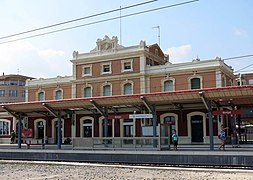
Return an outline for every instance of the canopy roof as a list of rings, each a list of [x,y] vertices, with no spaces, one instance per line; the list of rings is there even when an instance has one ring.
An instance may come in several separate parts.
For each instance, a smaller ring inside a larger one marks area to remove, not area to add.
[[[246,86],[234,86],[219,88],[213,88],[193,90],[186,90],[170,92],[161,92],[141,94],[127,95],[106,96],[100,97],[82,98],[78,98],[58,100],[38,101],[30,102],[26,102],[6,104],[2,104],[0,108],[0,112],[8,112],[13,115],[17,115],[18,113],[22,113],[28,116],[38,116],[39,114],[48,113],[49,110],[57,111],[82,110],[87,110],[96,109],[97,107],[101,107],[118,108],[120,113],[120,108],[144,106],[143,97],[144,97],[147,104],[157,106],[157,110],[164,107],[171,109],[175,109],[179,107],[188,108],[204,108],[206,107],[203,102],[203,98],[201,98],[201,94],[204,95],[205,101],[211,101],[218,106],[229,106],[233,105],[238,106],[251,106],[253,101],[253,85],[248,85]],[[94,101],[97,106],[94,106]]]

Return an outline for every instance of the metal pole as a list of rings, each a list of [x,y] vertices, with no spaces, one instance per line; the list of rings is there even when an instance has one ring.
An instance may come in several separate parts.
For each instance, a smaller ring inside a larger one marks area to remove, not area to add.
[[[157,122],[157,118],[155,106],[153,106],[153,112],[152,110],[153,118],[153,139],[154,137],[153,142],[153,146],[154,148],[157,147],[157,140],[156,139],[157,131],[156,127],[157,128],[156,126]]]
[[[214,150],[213,135],[213,126],[212,111],[210,107],[208,114],[209,112],[209,130],[210,144],[210,150],[213,151]]]
[[[108,111],[107,107],[104,107],[104,132],[105,142],[105,146],[107,146],[108,142],[108,138],[107,140],[108,136]]]
[[[21,126],[21,115],[19,115],[18,118],[18,148],[21,149],[21,129],[22,131]]]
[[[58,123],[57,131],[58,129],[57,138],[57,145],[58,149],[61,149],[61,142],[62,144],[61,139],[61,134],[62,136],[61,128],[61,111],[58,111],[58,120],[57,125]]]

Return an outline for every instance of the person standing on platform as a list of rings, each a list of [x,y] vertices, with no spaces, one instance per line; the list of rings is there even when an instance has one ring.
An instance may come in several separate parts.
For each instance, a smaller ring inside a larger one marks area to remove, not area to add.
[[[11,144],[13,144],[15,140],[16,134],[14,130],[12,130],[11,133]]]
[[[221,146],[220,144],[219,149],[220,151],[222,147],[224,151],[225,149],[226,139],[225,130],[229,128],[227,126],[226,129],[222,123],[221,126],[219,133],[219,137],[221,141]]]
[[[177,150],[178,142],[178,135],[176,134],[176,130],[173,130],[172,139],[173,144],[174,146],[174,150],[176,150],[177,152],[178,148]]]

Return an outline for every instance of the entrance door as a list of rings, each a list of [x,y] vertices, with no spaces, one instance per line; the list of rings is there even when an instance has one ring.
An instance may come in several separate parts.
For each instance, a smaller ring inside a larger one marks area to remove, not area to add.
[[[191,119],[191,128],[192,130],[191,129],[192,135],[192,142],[203,142],[203,117],[199,115],[194,115],[196,116],[192,116]]]

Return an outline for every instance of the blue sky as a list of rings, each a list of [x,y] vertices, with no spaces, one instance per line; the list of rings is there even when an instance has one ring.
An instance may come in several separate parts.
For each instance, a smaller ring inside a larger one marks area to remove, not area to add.
[[[149,44],[158,43],[158,29],[151,27],[160,26],[160,35],[161,47],[164,52],[170,54],[170,60],[172,63],[185,62],[189,62],[198,57],[203,60],[215,58],[217,56],[224,58],[253,54],[253,13],[252,9],[253,5],[253,0],[199,0],[199,1],[183,5],[152,12],[124,18],[121,21],[122,37],[121,41],[123,46],[137,45],[141,40],[145,40]],[[71,75],[72,67],[70,61],[73,50],[78,50],[80,53],[89,51],[95,47],[97,38],[102,38],[107,34],[109,37],[116,36],[120,37],[120,21],[118,19],[111,21],[92,25],[52,34],[9,43],[0,44],[1,66],[0,70],[6,74],[18,74],[41,78]],[[99,13],[148,1],[147,0],[56,0],[0,0],[0,22],[1,26],[0,37],[6,36],[25,31],[61,22]],[[53,28],[24,35],[0,40],[0,43],[15,39],[59,29],[99,21],[105,19],[119,16],[119,12],[109,14],[84,20]],[[175,4],[188,1],[186,0],[159,0],[155,2],[121,11],[122,16],[133,13]],[[252,64],[253,57],[224,61],[236,71]],[[253,64],[242,72],[249,71],[253,72]]]

